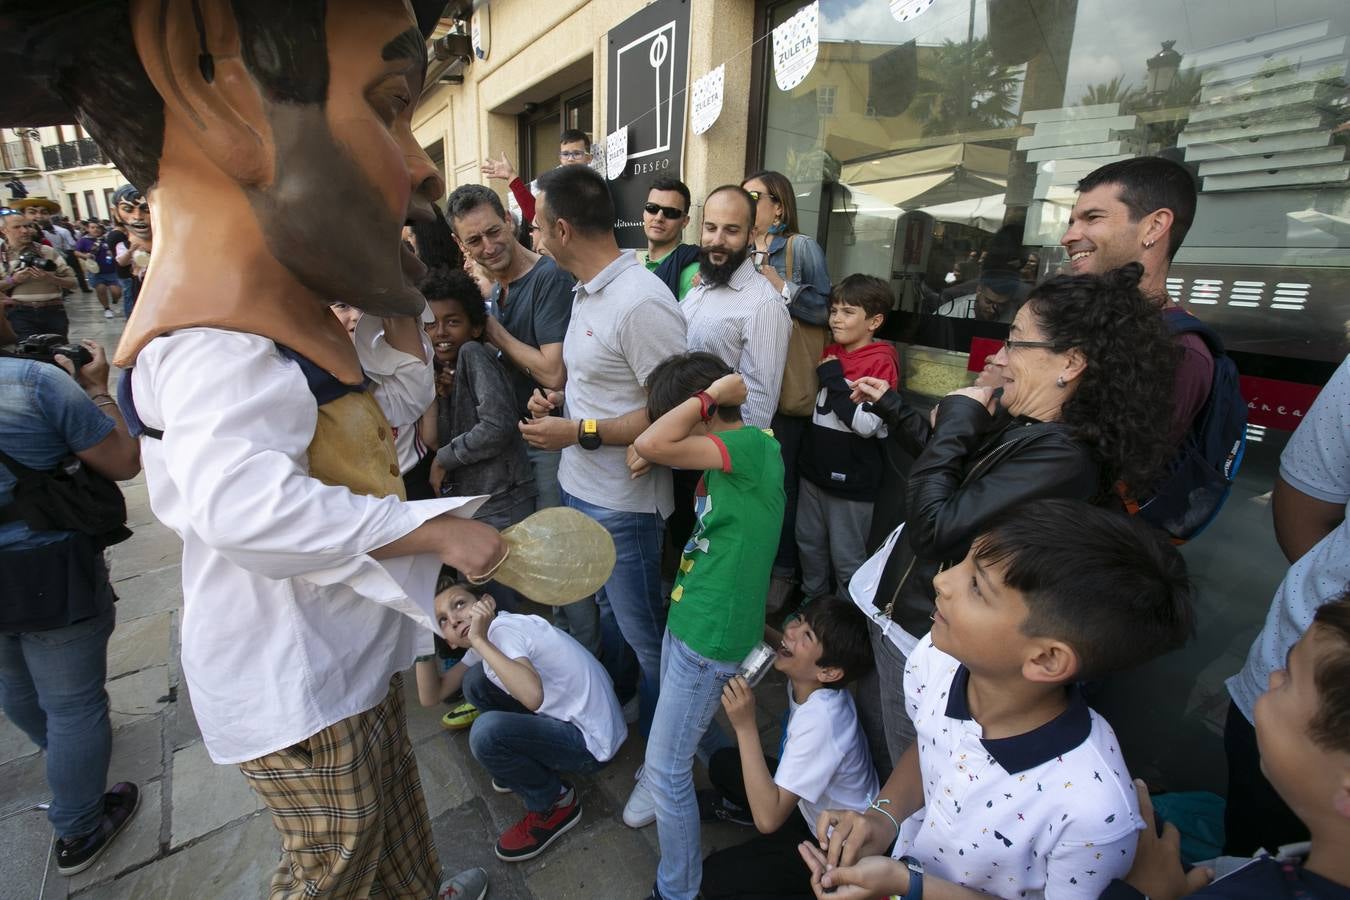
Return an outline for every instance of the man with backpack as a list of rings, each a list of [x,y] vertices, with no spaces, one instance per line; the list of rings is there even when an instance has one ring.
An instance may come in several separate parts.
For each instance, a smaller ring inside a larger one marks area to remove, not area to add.
[[[1225,353],[1218,334],[1174,302],[1166,288],[1169,266],[1193,222],[1196,206],[1196,184],[1190,173],[1179,163],[1160,157],[1139,157],[1102,165],[1077,183],[1078,196],[1061,242],[1069,254],[1068,271],[1074,274],[1101,274],[1137,260],[1145,270],[1139,286],[1142,293],[1156,298],[1181,353],[1177,365],[1171,434],[1179,449],[1160,484],[1123,486],[1129,507],[1180,542],[1195,536],[1217,515],[1236,476],[1245,443],[1246,405],[1239,392],[1237,367]]]

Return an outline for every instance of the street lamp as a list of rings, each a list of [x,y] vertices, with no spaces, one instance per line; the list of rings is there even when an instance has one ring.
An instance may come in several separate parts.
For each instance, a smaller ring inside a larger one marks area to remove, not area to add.
[[[1147,93],[1156,98],[1165,94],[1171,89],[1181,64],[1182,55],[1173,49],[1176,40],[1167,40],[1162,42],[1162,49],[1146,61],[1147,73]]]

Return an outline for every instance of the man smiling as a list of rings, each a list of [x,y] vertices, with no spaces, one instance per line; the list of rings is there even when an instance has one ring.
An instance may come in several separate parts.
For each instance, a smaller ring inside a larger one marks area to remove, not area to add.
[[[0,125],[59,121],[73,109],[117,165],[150,199],[158,247],[118,351],[123,409],[143,427],[142,452],[153,511],[184,541],[182,665],[206,748],[216,763],[238,765],[273,817],[286,853],[272,880],[271,897],[446,896],[480,898],[487,889],[482,870],[443,886],[406,724],[399,673],[431,646],[430,596],[441,563],[471,575],[489,572],[505,552],[494,529],[456,516],[474,507],[454,499],[405,502],[389,422],[429,406],[435,389],[418,317],[426,304],[414,285],[425,269],[399,241],[404,221],[429,216],[444,183],[411,134],[411,117],[425,77],[426,39],[445,4],[428,0],[231,1],[135,0],[90,5],[78,18],[80,33],[99,33],[101,46],[136,47],[134,54],[75,50],[61,12],[0,0],[29,77],[20,103],[0,102]],[[363,310],[353,341],[327,306],[335,296]],[[332,227],[354,218],[361,229]],[[228,242],[230,253],[203,252]]]

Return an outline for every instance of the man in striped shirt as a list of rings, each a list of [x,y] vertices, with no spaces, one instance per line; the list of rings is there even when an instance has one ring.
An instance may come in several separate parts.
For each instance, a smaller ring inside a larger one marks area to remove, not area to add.
[[[692,288],[680,305],[686,319],[688,350],[711,352],[742,375],[749,393],[741,409],[744,424],[767,429],[778,404],[791,323],[784,299],[758,271],[750,257],[750,234],[754,219],[754,201],[741,187],[727,184],[712,191],[704,204],[700,255],[700,284]]]

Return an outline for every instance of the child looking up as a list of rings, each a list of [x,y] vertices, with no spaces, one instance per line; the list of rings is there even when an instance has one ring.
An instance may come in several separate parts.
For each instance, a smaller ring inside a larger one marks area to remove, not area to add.
[[[818,367],[820,387],[812,420],[799,465],[802,473],[795,525],[802,569],[802,590],[807,602],[830,592],[832,574],[835,590],[842,594],[855,571],[867,558],[865,543],[870,527],[874,500],[884,471],[884,451],[876,437],[884,436],[883,419],[850,400],[852,382],[863,376],[878,377],[895,389],[899,380],[897,355],[890,344],[873,340],[893,302],[893,295],[886,281],[857,273],[842,280],[830,296],[829,323],[834,342],[826,347]]]
[[[823,889],[843,885],[833,896],[843,900],[883,893],[936,898],[962,896],[965,888],[1005,897],[1096,898],[1113,879],[1129,871],[1141,822],[1136,794],[1111,727],[1084,701],[1077,684],[1137,665],[1182,645],[1193,629],[1192,592],[1183,559],[1173,545],[1136,520],[1079,501],[1044,500],[1027,503],[997,518],[974,542],[964,561],[934,578],[937,597],[933,626],[909,657],[904,676],[906,703],[918,736],[901,757],[875,804],[864,813],[828,810],[816,822],[820,848],[801,845]],[[893,846],[893,860],[868,859]]]
[[[463,659],[445,673],[438,673],[435,660],[419,660],[416,666],[419,700],[430,706],[460,691],[481,712],[470,729],[470,751],[492,776],[494,790],[519,796],[527,808],[526,816],[500,836],[494,851],[502,861],[517,862],[535,858],[579,821],[582,809],[573,786],[559,777],[559,773],[588,774],[599,770],[618,750],[626,736],[626,726],[611,683],[601,664],[580,644],[538,616],[497,613],[494,600],[480,589],[457,583],[435,597],[437,625],[449,646],[468,650]]]
[[[865,615],[851,603],[828,595],[807,606],[798,617],[788,622],[773,667],[788,677],[788,714],[778,759],[767,759],[761,746],[753,693],[743,678],[735,678],[724,687],[722,703],[737,736],[738,748],[725,748],[712,754],[708,775],[724,804],[749,810],[760,836],[710,855],[704,862],[702,892],[710,900],[776,900],[812,896],[808,871],[803,865],[796,845],[814,839],[816,818],[826,808],[864,811],[878,792],[877,776],[847,686],[872,668],[872,654]]]

